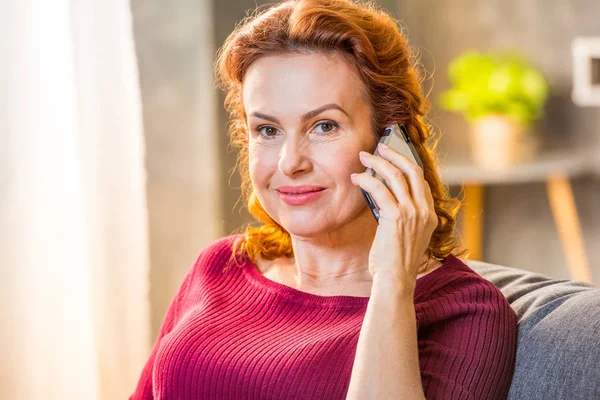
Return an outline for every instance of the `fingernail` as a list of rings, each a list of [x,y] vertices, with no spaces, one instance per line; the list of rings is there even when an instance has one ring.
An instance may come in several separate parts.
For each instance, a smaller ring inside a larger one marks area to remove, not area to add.
[[[352,173],[350,177],[351,177],[351,180],[354,180],[358,174],[354,173]]]
[[[360,151],[359,154],[359,156],[364,157],[362,156],[367,156],[370,154],[364,151]]]
[[[379,143],[379,147],[385,149],[389,148],[388,147],[387,145],[383,143]]]

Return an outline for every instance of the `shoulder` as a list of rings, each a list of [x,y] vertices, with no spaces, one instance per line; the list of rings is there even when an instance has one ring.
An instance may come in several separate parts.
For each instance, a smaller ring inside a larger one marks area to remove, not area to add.
[[[209,243],[199,251],[198,259],[210,259],[221,258],[225,256],[229,257],[232,251],[232,247],[236,239],[242,235],[239,234],[232,234],[234,235],[225,236],[217,239]]]
[[[199,252],[194,263],[192,265],[187,274],[190,279],[203,275],[215,273],[221,273],[224,268],[228,265],[231,259],[232,251],[232,247],[236,239],[242,235],[240,233],[219,238],[205,245]]]
[[[444,265],[423,278],[422,282],[418,282],[418,290],[415,294],[415,300],[417,316],[421,323],[432,323],[442,319],[454,319],[458,317],[477,318],[486,318],[492,315],[499,316],[508,324],[516,326],[517,321],[516,314],[503,294],[498,287],[475,272],[462,260],[454,256],[450,256],[444,261]]]
[[[200,250],[195,260],[187,270],[181,283],[176,291],[166,312],[161,328],[160,338],[171,331],[176,324],[181,320],[183,316],[203,298],[207,290],[210,290],[216,282],[211,271],[220,271],[228,260],[231,254],[231,247],[237,235],[233,235],[220,238],[209,243]]]
[[[481,298],[480,294],[485,294],[489,296],[504,298],[502,292],[491,282],[484,278],[472,269],[462,260],[450,254],[444,261],[442,265],[417,281],[417,286],[415,296],[416,300],[421,301],[425,301],[447,297],[459,297],[464,300],[477,301],[489,299],[488,297]]]
[[[234,242],[238,235],[230,235],[214,240],[203,247],[199,252],[195,260],[187,270],[177,293],[179,308],[184,310],[195,304],[205,293],[222,284],[223,280],[225,267],[229,264],[232,252],[232,247]]]
[[[507,300],[496,286],[479,275],[460,259],[452,256],[445,260],[444,265],[423,278],[420,284],[419,300],[415,302],[417,317],[420,364],[422,378],[427,398],[443,398],[498,399],[507,397],[513,372],[516,351],[517,329],[516,315]]]

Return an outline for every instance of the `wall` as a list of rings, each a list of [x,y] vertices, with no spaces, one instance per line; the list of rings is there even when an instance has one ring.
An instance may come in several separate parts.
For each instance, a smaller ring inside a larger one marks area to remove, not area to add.
[[[147,185],[150,230],[151,272],[152,334],[155,339],[167,306],[185,273],[190,267],[203,247],[222,234],[223,197],[220,188],[223,177],[219,165],[222,152],[217,139],[223,130],[216,127],[216,97],[213,82],[212,65],[215,48],[213,39],[212,6],[209,0],[181,0],[173,2],[132,0],[131,4],[134,20],[134,32],[138,57],[147,149],[146,164],[148,171]]]

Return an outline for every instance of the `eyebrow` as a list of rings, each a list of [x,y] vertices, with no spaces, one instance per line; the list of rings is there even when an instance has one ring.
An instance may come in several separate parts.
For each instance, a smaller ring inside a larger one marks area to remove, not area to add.
[[[318,115],[327,110],[332,109],[336,109],[342,112],[349,117],[348,113],[339,105],[335,103],[331,103],[319,107],[306,113],[301,116],[301,121],[304,122]],[[280,124],[280,121],[275,117],[259,112],[253,112],[249,115],[270,121],[275,123]]]

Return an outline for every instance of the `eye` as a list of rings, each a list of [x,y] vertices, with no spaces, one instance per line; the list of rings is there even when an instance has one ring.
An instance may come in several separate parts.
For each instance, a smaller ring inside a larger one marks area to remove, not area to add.
[[[319,133],[324,134],[328,134],[335,131],[339,126],[336,122],[330,120],[324,121],[318,123],[314,128],[321,127],[321,130],[316,132]]]
[[[259,126],[256,130],[260,135],[266,139],[270,139],[277,135],[277,129],[271,126],[265,125],[262,126]]]

